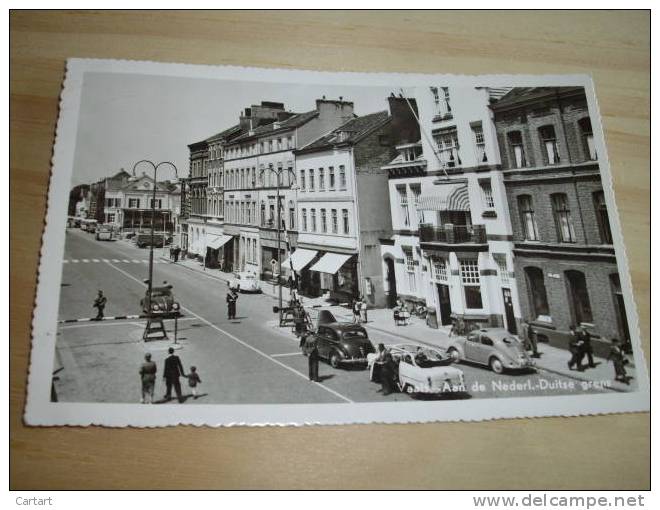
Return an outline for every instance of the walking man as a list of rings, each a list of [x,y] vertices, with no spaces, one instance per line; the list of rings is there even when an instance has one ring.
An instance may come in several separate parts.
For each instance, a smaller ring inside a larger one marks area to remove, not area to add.
[[[181,248],[177,245],[174,249],[174,262],[177,263],[178,261],[181,250]]]
[[[585,326],[581,324],[578,334],[581,338],[583,343],[583,347],[584,355],[586,355],[587,360],[589,368],[595,368],[596,364],[594,362],[593,353],[593,349],[591,341],[591,335]]]
[[[316,340],[311,340],[311,347],[308,356],[309,380],[313,382],[321,382],[318,375],[319,363],[319,354]]]
[[[142,394],[141,403],[152,404],[154,392],[157,369],[156,363],[151,360],[151,353],[146,353],[144,358],[145,360],[142,364],[139,372],[141,380],[141,388]]]
[[[236,304],[238,297],[235,289],[230,288],[226,296],[227,308],[228,320],[232,320],[236,319]]]
[[[94,320],[102,320],[104,316],[104,309],[107,303],[107,299],[104,295],[102,290],[99,290],[96,298],[93,304],[93,308],[97,308],[97,314]]]
[[[626,384],[630,384],[630,381],[626,371],[625,366],[628,362],[625,356],[619,340],[615,338],[612,341],[612,345],[607,359],[613,362],[615,373],[615,380]]]
[[[174,387],[178,400],[181,404],[183,400],[180,382],[180,377],[185,376],[185,373],[180,358],[174,354],[174,350],[171,346],[168,350],[169,356],[165,359],[164,372],[163,376],[166,383],[166,392],[164,399],[167,401],[171,400],[172,387]]]
[[[584,342],[582,338],[578,333],[574,325],[569,326],[570,332],[569,349],[571,353],[571,357],[568,363],[568,368],[572,370],[575,365],[578,371],[585,371],[582,362],[585,353],[584,348]]]

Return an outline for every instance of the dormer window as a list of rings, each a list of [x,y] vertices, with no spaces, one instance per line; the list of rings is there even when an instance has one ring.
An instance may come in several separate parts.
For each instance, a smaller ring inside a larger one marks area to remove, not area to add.
[[[347,131],[339,131],[337,134],[336,141],[340,143],[346,141],[350,136],[351,132]]]

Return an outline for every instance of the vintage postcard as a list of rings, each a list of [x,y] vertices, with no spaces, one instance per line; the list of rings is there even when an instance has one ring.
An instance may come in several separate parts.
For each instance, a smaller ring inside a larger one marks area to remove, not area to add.
[[[395,423],[630,412],[649,410],[649,384],[603,133],[592,81],[588,76],[481,76],[331,73],[76,59],[69,60],[61,101],[40,267],[25,422],[32,425],[89,425],[122,426]]]

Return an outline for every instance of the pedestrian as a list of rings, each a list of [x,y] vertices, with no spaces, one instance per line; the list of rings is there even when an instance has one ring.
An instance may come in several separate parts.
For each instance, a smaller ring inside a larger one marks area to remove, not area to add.
[[[532,358],[539,358],[540,356],[538,349],[538,338],[535,330],[532,326],[528,321],[522,321],[521,328],[521,336],[526,350],[532,350]]]
[[[593,352],[593,347],[591,341],[591,335],[588,330],[584,325],[581,325],[579,329],[578,335],[581,336],[583,343],[583,351],[586,356],[589,368],[595,368],[596,364],[594,363]]]
[[[104,295],[102,290],[99,290],[96,298],[93,304],[93,308],[97,308],[97,314],[94,320],[102,320],[104,316],[104,309],[107,303],[107,299]]]
[[[166,392],[163,398],[167,401],[171,400],[172,388],[173,386],[176,393],[178,401],[182,403],[183,399],[179,377],[186,376],[180,358],[174,354],[174,350],[171,346],[168,350],[169,355],[165,360],[163,376],[166,384]]]
[[[353,323],[358,324],[360,323],[361,307],[361,302],[359,298],[359,297],[353,300],[352,308],[353,316]]]
[[[582,363],[584,356],[584,343],[582,337],[578,333],[575,326],[571,325],[569,328],[570,332],[569,345],[569,349],[571,353],[571,357],[568,363],[568,368],[572,370],[575,365],[578,371],[585,371]]]
[[[236,290],[230,287],[227,293],[226,299],[227,305],[228,320],[232,320],[236,319],[236,304],[238,297]]]
[[[377,355],[374,362],[371,374],[371,381],[373,382],[380,383],[382,380],[382,375],[384,364],[386,360],[386,352],[385,347],[383,343],[379,343],[377,347]]]
[[[301,304],[296,304],[293,311],[294,317],[294,321],[295,333],[296,337],[300,338],[303,334],[305,325],[305,314],[304,309]]]
[[[308,353],[308,367],[309,371],[308,375],[310,381],[315,382],[320,382],[318,373],[319,365],[319,353],[317,343],[315,339],[312,339],[310,343],[310,349]]]
[[[361,306],[361,318],[362,322],[366,323],[368,322],[367,309],[367,303],[363,300],[362,299]]]
[[[171,245],[169,248],[169,256],[170,260],[173,260],[174,249]]]
[[[390,352],[386,351],[384,355],[384,360],[382,368],[380,375],[381,390],[384,396],[391,394],[394,390],[395,379],[396,375],[395,366],[396,364]]]
[[[173,252],[174,258],[174,262],[176,263],[178,262],[181,251],[181,248],[177,245],[174,249],[174,254]]]
[[[198,395],[197,394],[197,386],[202,382],[198,372],[197,371],[196,366],[190,366],[190,373],[186,375],[188,382],[190,388],[194,399],[197,399]]]
[[[615,338],[612,341],[612,345],[607,359],[613,362],[615,373],[615,380],[618,381],[623,382],[628,385],[630,382],[625,367],[628,361],[624,354],[620,341]]]
[[[151,353],[146,353],[144,357],[144,361],[141,366],[139,371],[141,382],[141,403],[152,404],[154,393],[157,368],[156,363],[151,360]]]
[[[530,327],[527,321],[524,320],[521,322],[519,338],[522,343],[525,350],[529,350],[530,348],[529,331]]]

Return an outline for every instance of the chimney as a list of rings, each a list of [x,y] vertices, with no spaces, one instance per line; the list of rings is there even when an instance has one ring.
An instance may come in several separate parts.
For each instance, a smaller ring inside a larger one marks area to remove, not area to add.
[[[319,117],[322,119],[332,119],[330,118],[340,119],[340,125],[354,118],[354,102],[344,101],[341,95],[338,100],[334,100],[322,98],[316,100],[316,109],[319,113]]]

